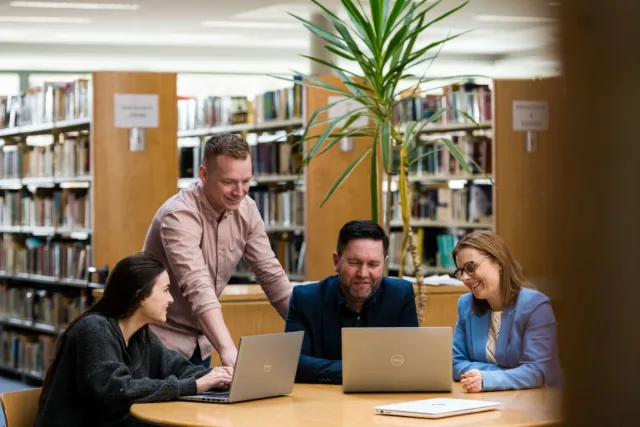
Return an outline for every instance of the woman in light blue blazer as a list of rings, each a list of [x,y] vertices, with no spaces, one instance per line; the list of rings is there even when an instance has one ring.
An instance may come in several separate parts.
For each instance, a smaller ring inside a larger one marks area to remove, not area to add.
[[[495,233],[488,231],[477,231],[466,236],[454,247],[453,258],[457,267],[455,275],[472,291],[460,297],[458,304],[458,319],[453,339],[453,376],[455,381],[460,381],[466,391],[471,392],[532,388],[548,386],[561,386],[562,380],[558,357],[556,333],[556,320],[548,297],[540,292],[525,278],[521,268],[513,258],[504,241]]]

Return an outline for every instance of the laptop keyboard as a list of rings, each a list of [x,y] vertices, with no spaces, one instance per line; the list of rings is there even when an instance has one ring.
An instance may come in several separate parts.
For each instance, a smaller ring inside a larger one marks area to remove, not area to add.
[[[229,396],[229,392],[227,391],[211,391],[211,390],[201,394],[202,396],[221,397],[227,397]]]

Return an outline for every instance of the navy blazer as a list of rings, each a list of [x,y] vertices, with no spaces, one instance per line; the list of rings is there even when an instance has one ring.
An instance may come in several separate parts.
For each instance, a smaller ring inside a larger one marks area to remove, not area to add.
[[[337,274],[316,283],[305,285],[298,285],[293,288],[285,327],[285,331],[305,331],[295,382],[342,384],[342,349],[339,296],[340,292]],[[379,288],[373,296],[372,303],[365,312],[368,327],[419,327],[415,303],[415,292],[412,284],[406,280],[384,277]]]
[[[474,369],[482,371],[483,391],[533,388],[547,386],[561,386],[563,381],[558,356],[556,332],[556,320],[548,297],[536,290],[522,288],[515,303],[504,308],[501,327],[496,346],[496,364],[489,363],[486,357],[486,344],[490,327],[491,309],[482,315],[472,314],[472,294],[468,293],[460,297],[458,305],[458,319],[453,338],[453,379],[459,381],[462,374]]]

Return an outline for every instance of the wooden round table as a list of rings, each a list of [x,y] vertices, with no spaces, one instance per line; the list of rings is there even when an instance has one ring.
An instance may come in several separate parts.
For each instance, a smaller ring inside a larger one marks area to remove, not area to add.
[[[146,422],[163,426],[198,427],[287,427],[300,426],[311,427],[342,426],[348,427],[369,426],[468,426],[547,426],[561,422],[561,389],[539,389],[471,394],[464,392],[459,383],[454,383],[453,392],[447,393],[344,394],[341,386],[296,384],[291,395],[273,398],[229,404],[202,403],[179,401],[158,403],[136,404],[131,407],[131,413],[137,418]],[[377,405],[432,398],[449,397],[502,402],[502,409],[481,413],[463,415],[435,420],[373,414],[373,407]]]

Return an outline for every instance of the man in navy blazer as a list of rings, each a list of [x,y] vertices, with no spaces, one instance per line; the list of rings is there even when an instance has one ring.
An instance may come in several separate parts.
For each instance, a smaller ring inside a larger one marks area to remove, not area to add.
[[[409,281],[383,276],[384,265],[388,252],[389,241],[383,229],[376,223],[366,220],[355,220],[344,225],[339,234],[337,249],[333,254],[336,275],[328,277],[317,283],[295,286],[291,297],[285,331],[305,331],[295,382],[310,383],[342,384],[342,354],[341,327],[418,327],[414,287]]]

